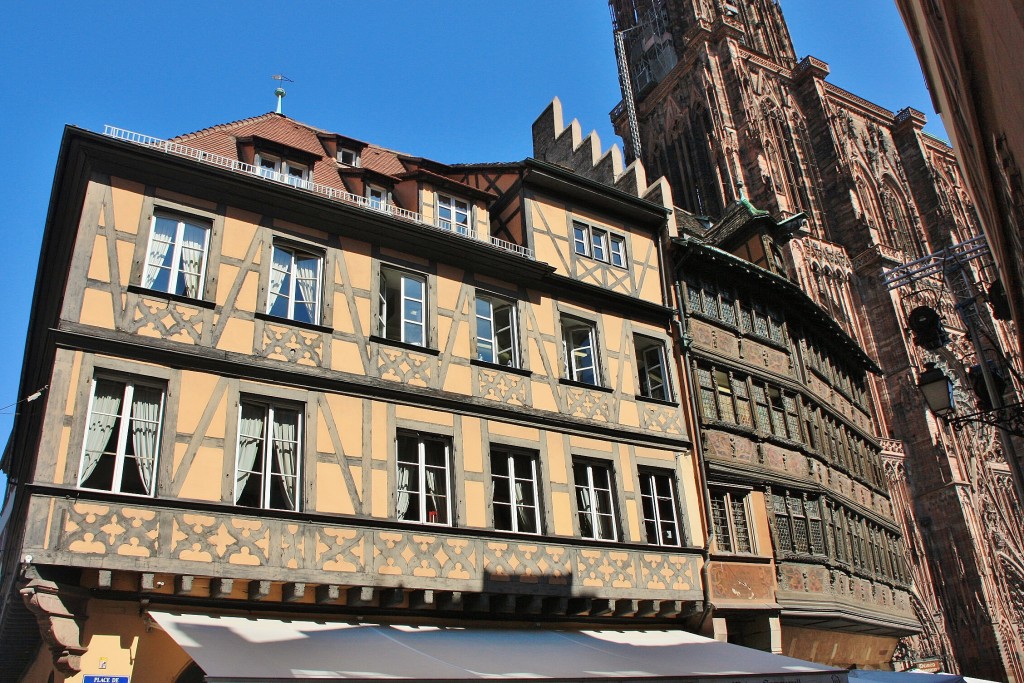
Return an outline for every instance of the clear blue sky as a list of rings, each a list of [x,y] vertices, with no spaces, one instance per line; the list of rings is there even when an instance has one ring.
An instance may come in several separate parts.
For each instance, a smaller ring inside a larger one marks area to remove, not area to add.
[[[604,0],[356,0],[308,2],[89,2],[64,1],[17,3],[8,8],[0,35],[3,98],[0,113],[0,147],[7,152],[7,219],[0,229],[6,264],[3,273],[5,295],[0,312],[8,327],[0,339],[0,408],[16,401],[39,247],[62,129],[68,123],[99,132],[106,123],[162,138],[270,111],[274,106],[272,73],[290,76],[284,112],[300,121],[399,150],[447,162],[515,161],[531,155],[530,125],[554,95],[561,98],[567,119],[578,118],[585,131],[596,129],[606,147],[614,141],[607,114],[619,100],[609,16]],[[892,0],[782,0],[798,56],[811,55],[830,63],[832,82],[894,111],[910,105],[928,114],[930,132],[946,138],[937,115],[933,112],[920,69]],[[14,407],[0,411],[0,449],[13,423]]]

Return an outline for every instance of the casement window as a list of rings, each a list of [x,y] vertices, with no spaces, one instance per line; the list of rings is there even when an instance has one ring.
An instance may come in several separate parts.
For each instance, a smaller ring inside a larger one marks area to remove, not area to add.
[[[477,295],[475,308],[476,312],[476,358],[481,361],[512,367],[520,367],[519,340],[518,330],[517,307],[515,303],[487,295]]]
[[[648,543],[655,545],[681,546],[681,539],[675,491],[675,479],[670,472],[651,470],[640,470],[639,475],[643,518]]]
[[[735,405],[735,410],[738,424],[745,427],[753,428],[753,423],[748,386],[745,379],[733,377],[731,383]]]
[[[701,407],[701,412],[702,416],[705,421],[714,421],[719,419],[719,414],[716,393],[716,385],[713,380],[713,375],[711,370],[703,367],[697,367],[696,372],[700,389]]]
[[[308,178],[308,166],[287,160],[268,154],[260,153],[256,155],[255,164],[260,175],[267,178],[299,187],[304,187]]]
[[[828,551],[825,540],[825,534],[820,505],[820,500],[817,496],[806,498],[801,494],[773,495],[776,540],[780,551],[802,554],[826,555]]]
[[[395,512],[397,520],[429,524],[452,525],[451,474],[451,442],[447,438],[416,433],[399,433],[396,440],[397,453],[396,492],[396,505]]]
[[[599,367],[597,355],[597,337],[595,327],[590,323],[574,318],[562,317],[564,372],[566,378],[578,382],[594,385],[599,385]]]
[[[744,424],[737,419],[737,409],[745,411],[743,419],[749,420],[749,403],[744,382],[730,377],[729,373],[722,370],[699,367],[696,370],[701,399],[701,410],[704,420],[727,422],[733,424]],[[734,404],[734,395],[740,392],[742,396]],[[742,403],[742,408],[738,408],[737,403]]]
[[[728,553],[750,553],[754,552],[746,493],[735,490],[711,490],[710,495],[713,530],[718,551]]]
[[[720,370],[714,370],[714,376],[718,401],[719,419],[733,424],[737,423],[733,398],[732,382],[727,372]]]
[[[206,271],[210,226],[195,219],[157,213],[153,218],[142,284],[146,288],[197,299],[202,297]]]
[[[588,257],[623,268],[627,267],[625,240],[623,236],[612,233],[602,228],[594,227],[578,221],[573,221],[573,249],[576,254]]]
[[[320,324],[320,300],[323,256],[275,244],[273,248],[267,304],[267,314],[309,324]]]
[[[596,228],[591,228],[592,257],[597,260],[608,262],[608,235],[606,231]]]
[[[463,235],[470,235],[472,231],[470,226],[471,210],[470,204],[466,201],[439,193],[436,196],[437,202],[438,226],[446,230],[458,232]]]
[[[371,185],[367,185],[366,192],[367,205],[371,208],[380,211],[386,210],[388,206],[388,192],[383,188]]]
[[[573,240],[575,253],[584,256],[590,256],[590,249],[589,228],[587,225],[577,222],[573,222]]]
[[[495,448],[491,450],[492,502],[495,529],[523,533],[540,533],[542,528],[540,511],[538,481],[538,459],[536,453],[499,448]]]
[[[626,255],[625,240],[622,236],[611,234],[609,238],[611,264],[618,267],[623,268],[627,267]]]
[[[293,405],[262,402],[258,400],[242,400],[239,411],[238,440],[235,473],[234,501],[237,506],[296,511],[300,509],[299,488],[302,461],[301,457],[303,440],[301,410]]]
[[[337,156],[338,162],[345,166],[358,167],[360,164],[360,156],[358,151],[350,148],[343,148],[338,149]]]
[[[614,485],[610,466],[590,461],[576,461],[573,465],[576,499],[581,537],[602,540],[617,540],[619,536],[614,504]]]
[[[144,495],[152,495],[158,458],[164,401],[164,389],[134,380],[120,380],[98,377],[93,380],[78,482],[80,488]]]
[[[380,271],[377,313],[375,325],[375,331],[378,336],[392,340],[419,346],[427,346],[426,326],[426,300],[427,286],[426,279],[422,276],[403,271],[382,267]]]
[[[641,336],[634,336],[634,342],[638,368],[638,374],[640,394],[645,397],[669,401],[671,397],[668,381],[668,370],[666,362],[664,343]]]

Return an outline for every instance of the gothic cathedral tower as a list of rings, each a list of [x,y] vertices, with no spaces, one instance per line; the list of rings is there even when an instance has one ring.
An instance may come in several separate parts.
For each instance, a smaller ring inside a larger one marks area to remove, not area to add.
[[[912,662],[997,680],[1024,681],[1024,534],[1020,529],[1021,507],[1007,463],[1024,451],[1024,444],[983,425],[954,432],[928,413],[916,388],[918,371],[933,362],[955,378],[963,399],[970,404],[970,369],[979,363],[956,311],[957,298],[939,276],[889,290],[883,274],[946,248],[980,238],[981,231],[950,147],[922,131],[925,115],[910,108],[894,113],[827,82],[828,64],[812,57],[797,58],[778,0],[609,0],[624,100],[611,113],[629,159],[641,158],[650,176],[668,178],[677,206],[713,221],[740,199],[781,218],[803,215],[807,221],[785,249],[790,277],[853,336],[885,371],[872,386],[888,480],[913,567],[922,635],[905,640],[893,663],[899,668]],[[1008,369],[1007,399],[1021,395],[1021,362],[1016,353],[1015,330],[982,303],[974,321],[985,332],[987,351]],[[925,304],[942,313],[952,341],[941,349],[927,350],[915,345],[908,331],[908,312]],[[976,291],[987,291],[996,276],[989,257],[965,265],[963,281]],[[800,623],[782,608],[782,629]]]

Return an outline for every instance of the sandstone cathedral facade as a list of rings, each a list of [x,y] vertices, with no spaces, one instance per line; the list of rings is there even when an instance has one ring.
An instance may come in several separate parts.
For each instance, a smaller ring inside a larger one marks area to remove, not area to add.
[[[716,220],[742,199],[780,219],[795,217],[803,222],[782,250],[790,277],[874,357],[883,372],[869,380],[883,451],[884,471],[909,552],[921,635],[904,640],[896,660],[941,663],[947,669],[995,679],[1023,680],[1024,664],[1024,551],[1019,490],[1011,464],[1022,449],[1020,440],[974,422],[954,431],[930,415],[916,387],[921,370],[930,362],[952,376],[962,405],[974,403],[971,387],[980,366],[976,347],[999,375],[1008,403],[1020,395],[1021,362],[1013,324],[1000,319],[995,269],[982,247],[967,258],[961,245],[979,245],[981,229],[950,146],[923,131],[924,114],[909,108],[894,113],[830,83],[828,64],[813,57],[798,59],[779,3],[773,0],[610,0],[624,100],[611,113],[629,158],[641,158],[652,178],[663,174],[672,187],[675,204],[693,214]],[[907,315],[922,305],[939,312],[950,342],[930,351],[913,342]],[[918,272],[930,259],[941,265],[925,277],[886,278],[891,272]],[[972,346],[958,302],[982,342]],[[782,621],[797,619],[782,606]],[[953,276],[949,255],[960,260]],[[965,299],[986,302],[963,307]]]

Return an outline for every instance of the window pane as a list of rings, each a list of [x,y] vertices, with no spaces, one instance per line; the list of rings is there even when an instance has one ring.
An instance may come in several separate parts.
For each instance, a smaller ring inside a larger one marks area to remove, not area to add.
[[[492,305],[489,299],[477,298],[476,303],[477,345],[477,359],[487,362],[494,362],[494,327],[492,317]]]
[[[273,253],[268,300],[268,313],[283,318],[289,317],[291,292],[292,288],[291,278],[292,260],[292,253],[274,246]]]
[[[292,319],[302,322],[313,323],[318,323],[317,315],[320,284],[320,258],[306,254],[296,253],[294,259],[296,285],[295,290],[295,300]]]
[[[178,221],[165,217],[157,216],[154,222],[149,251],[147,258],[147,267],[143,282],[144,286],[164,292],[168,291],[171,278],[174,253],[174,244],[176,240]]]
[[[587,235],[588,231],[586,227],[578,223],[574,225],[574,249],[577,254],[588,256],[588,242]]]
[[[403,332],[402,341],[412,344],[424,345],[424,282],[417,277],[402,276],[403,304]]]
[[[419,521],[420,505],[418,467],[414,464],[399,461],[397,472],[396,495],[396,515],[399,520]]]
[[[621,237],[612,236],[610,241],[611,255],[611,261],[614,266],[625,267],[625,246],[624,241]]]
[[[731,502],[733,526],[735,530],[735,551],[741,553],[748,553],[752,551],[749,528],[744,501],[743,497],[732,497]]]
[[[517,342],[515,320],[515,305],[506,303],[494,307],[495,340],[497,345],[497,362],[502,365],[511,366],[518,366]]]
[[[593,258],[603,261],[607,260],[606,249],[606,244],[607,236],[605,232],[594,229],[592,233]]]
[[[596,368],[593,345],[593,331],[588,327],[574,329],[570,333],[570,349],[571,357],[570,362],[573,372],[573,380],[590,384],[597,384]]]
[[[724,493],[713,493],[711,496],[711,505],[713,529],[716,536],[718,548],[723,552],[733,552],[733,547],[727,513],[726,497]]]

